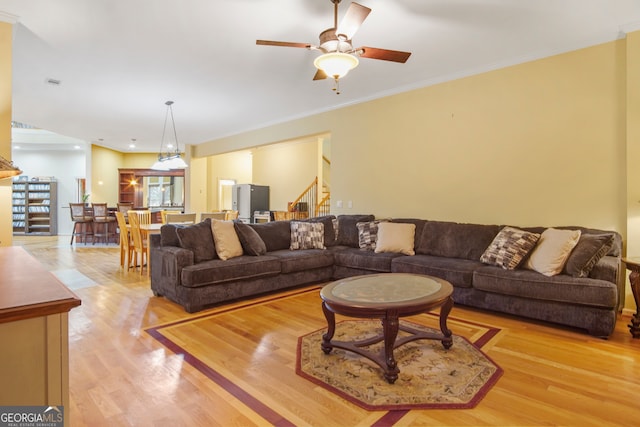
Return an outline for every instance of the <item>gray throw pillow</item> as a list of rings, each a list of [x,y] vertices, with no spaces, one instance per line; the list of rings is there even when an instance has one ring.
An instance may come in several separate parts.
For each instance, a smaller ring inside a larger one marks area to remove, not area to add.
[[[250,226],[241,222],[235,222],[234,225],[235,229],[245,254],[254,256],[258,256],[266,254],[266,245],[258,233]]]
[[[177,228],[176,231],[180,243],[180,247],[191,250],[194,254],[194,260],[196,263],[217,258],[211,225],[209,217],[200,223],[181,228]]]
[[[604,257],[610,250],[614,242],[614,234],[589,234],[583,233],[580,238],[576,246],[571,253],[565,264],[563,272],[572,276],[580,278],[588,277],[589,273],[602,257]]]

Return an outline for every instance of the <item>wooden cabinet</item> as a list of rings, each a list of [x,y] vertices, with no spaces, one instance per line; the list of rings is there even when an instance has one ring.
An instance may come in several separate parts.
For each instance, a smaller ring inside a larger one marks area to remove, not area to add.
[[[53,181],[28,181],[23,182],[15,181],[13,185],[13,232],[17,234],[26,234],[57,235],[57,182]]]
[[[133,203],[136,207],[136,197],[137,179],[134,170],[130,169],[119,169],[119,184],[118,203]]]

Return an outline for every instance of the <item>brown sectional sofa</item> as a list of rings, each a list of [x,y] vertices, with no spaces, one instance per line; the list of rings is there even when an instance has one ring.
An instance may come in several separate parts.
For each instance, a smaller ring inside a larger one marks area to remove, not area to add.
[[[325,249],[290,250],[291,231],[290,220],[256,224],[235,224],[245,254],[224,261],[217,258],[208,220],[190,227],[167,225],[162,227],[161,234],[151,236],[151,287],[155,295],[165,297],[181,305],[189,312],[195,312],[214,304],[282,289],[358,275],[389,272],[425,274],[445,279],[454,285],[454,303],[511,314],[583,329],[593,336],[608,337],[613,330],[624,293],[621,263],[622,240],[619,233],[578,227],[556,227],[560,229],[579,229],[586,240],[590,237],[607,236],[610,242],[586,277],[577,277],[565,271],[551,277],[523,268],[508,270],[481,262],[480,257],[503,227],[498,225],[463,224],[419,219],[393,219],[389,221],[415,225],[414,256],[388,252],[382,253],[360,249],[358,224],[374,221],[374,215],[342,215],[317,218],[308,221],[323,223]],[[534,233],[541,233],[545,227],[524,228]]]

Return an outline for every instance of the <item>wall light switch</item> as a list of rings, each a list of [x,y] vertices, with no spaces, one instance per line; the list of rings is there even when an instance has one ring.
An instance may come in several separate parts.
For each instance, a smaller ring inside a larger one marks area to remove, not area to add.
[[[351,200],[349,200],[348,203],[348,207],[349,209],[353,208],[353,204]]]
[[[342,208],[343,206],[343,202],[342,200],[338,200],[336,203],[337,208]]]

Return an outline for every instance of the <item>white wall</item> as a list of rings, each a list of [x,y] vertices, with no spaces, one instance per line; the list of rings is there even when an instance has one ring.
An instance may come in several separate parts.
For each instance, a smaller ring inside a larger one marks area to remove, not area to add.
[[[12,157],[15,164],[19,165],[25,175],[30,179],[37,176],[54,176],[57,181],[58,195],[57,200],[58,234],[70,235],[72,230],[72,223],[70,218],[69,203],[76,202],[76,178],[86,178],[86,163],[84,150],[70,151],[30,151],[14,149]]]

